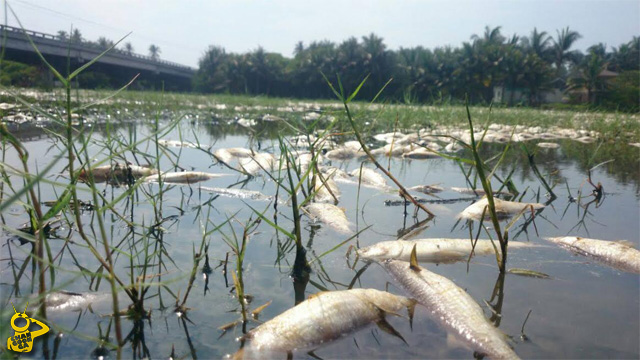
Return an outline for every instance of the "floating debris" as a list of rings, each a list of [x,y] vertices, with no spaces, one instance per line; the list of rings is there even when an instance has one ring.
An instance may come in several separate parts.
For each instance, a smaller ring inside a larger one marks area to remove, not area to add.
[[[640,251],[632,247],[631,243],[625,240],[619,241],[610,241],[570,236],[564,237],[549,237],[545,239],[582,255],[589,256],[603,263],[623,271],[640,274]]]
[[[473,248],[474,255],[490,255],[495,253],[494,245],[491,240],[477,240],[474,248],[471,239],[441,238],[429,238],[425,239],[385,241],[357,250],[358,255],[366,259],[380,261],[388,259],[392,259],[404,261],[409,261],[412,250],[415,246],[417,258],[418,262],[445,263],[461,261],[466,261],[469,257]],[[509,241],[509,249],[531,248],[537,246],[529,243],[513,241]],[[495,246],[499,251],[499,243],[495,242]]]
[[[421,304],[429,309],[434,319],[456,334],[458,338],[477,352],[493,359],[519,359],[517,355],[506,342],[506,336],[485,318],[483,310],[472,297],[450,280],[421,267],[417,263],[414,254],[411,263],[395,260],[386,260],[380,263],[395,279],[403,288]]]
[[[312,219],[316,219],[339,232],[343,233],[347,233],[351,232],[351,224],[348,220],[343,209],[331,204],[323,203],[312,203],[303,208]]]
[[[249,342],[233,358],[265,358],[265,352],[287,353],[296,350],[309,350],[353,332],[374,322],[386,330],[391,327],[385,320],[385,314],[395,314],[403,308],[412,308],[416,302],[404,297],[373,289],[351,289],[353,290],[322,292],[312,296],[306,300],[250,331],[241,338]]]
[[[315,177],[315,190],[316,192],[314,200],[317,202],[326,203],[332,203],[339,200],[341,193],[337,185],[333,179],[329,178],[325,175],[322,180],[319,175]]]
[[[528,208],[537,209],[541,209],[545,207],[545,204],[533,203],[524,203],[507,201],[494,198],[496,213],[499,219],[505,219],[515,215]],[[485,197],[464,209],[459,215],[458,217],[474,220],[480,220],[484,211],[485,219],[490,219],[490,212],[488,208],[488,199]]]

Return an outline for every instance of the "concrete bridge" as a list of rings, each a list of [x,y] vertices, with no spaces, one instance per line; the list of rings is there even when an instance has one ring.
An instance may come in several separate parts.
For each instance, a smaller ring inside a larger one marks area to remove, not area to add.
[[[86,63],[95,58],[106,49],[100,47],[95,44],[71,42],[67,39],[63,40],[57,36],[9,26],[0,25],[0,44],[4,45],[5,59],[32,64],[38,64],[42,63],[28,39],[28,36],[47,60],[63,74],[69,59],[73,69]],[[124,51],[119,49],[113,49],[97,61],[89,70],[97,70],[121,78],[130,78],[139,73],[138,80],[145,84],[159,87],[162,82],[167,90],[189,90],[191,86],[191,81],[196,72],[193,68],[179,64]],[[5,38],[3,43],[1,38]]]

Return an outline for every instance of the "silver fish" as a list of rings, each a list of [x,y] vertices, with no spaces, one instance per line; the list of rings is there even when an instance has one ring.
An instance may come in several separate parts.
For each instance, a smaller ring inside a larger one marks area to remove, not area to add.
[[[195,183],[229,175],[230,174],[221,174],[209,173],[193,171],[186,171],[184,172],[166,172],[161,174],[162,181],[169,183],[178,183],[182,184],[184,183],[188,184]],[[151,182],[158,182],[158,175],[152,175],[145,178],[146,181]]]
[[[505,219],[517,214],[526,209],[531,207],[535,210],[540,209],[545,207],[545,205],[537,203],[524,203],[507,201],[494,198],[494,202],[498,219]],[[478,220],[481,218],[484,210],[485,215],[485,219],[490,219],[490,213],[488,207],[488,199],[485,197],[464,209],[458,216],[460,218],[464,218],[474,220]]]
[[[108,183],[117,182],[126,182],[130,179],[137,179],[152,175],[157,174],[157,170],[145,167],[129,164],[116,163],[113,165],[108,165],[96,167],[91,169],[91,170],[95,183],[110,182]],[[89,180],[89,173],[84,169],[79,172],[78,177],[79,180],[85,182]]]
[[[568,236],[564,237],[549,237],[545,239],[575,252],[589,256],[608,265],[623,271],[640,274],[640,251],[630,246],[628,242],[624,241],[610,241]]]
[[[404,307],[411,308],[416,302],[404,297],[373,289],[351,289],[353,290],[323,292],[319,293],[252,330],[243,337],[248,343],[240,352],[245,356],[263,358],[265,352],[280,352],[284,353],[295,350],[312,349],[322,344],[339,338],[374,322],[384,322],[385,313],[395,314]]]
[[[450,280],[417,265],[414,257],[411,263],[395,260],[386,260],[380,263],[395,279],[403,288],[421,304],[429,309],[434,319],[444,325],[448,330],[453,331],[460,340],[477,352],[485,355],[493,359],[520,359],[506,341],[506,337],[487,320],[482,309],[469,294]]]
[[[189,142],[184,142],[176,140],[171,140],[159,139],[157,144],[167,147],[179,147],[196,148],[197,146],[196,144]]]
[[[430,194],[437,193],[444,191],[444,188],[440,186],[436,185],[418,185],[408,188],[407,189],[407,190],[419,192],[426,194]]]
[[[447,262],[465,261],[468,259],[472,249],[472,244],[469,238],[464,239],[446,238],[429,238],[426,239],[386,241],[377,243],[368,247],[362,248],[357,251],[358,255],[364,258],[378,261],[390,259],[409,261],[412,250],[415,245],[416,249],[417,261],[422,262],[440,263]],[[495,250],[491,240],[478,240],[475,245],[474,250],[474,255],[489,255],[494,254]],[[513,241],[509,241],[509,249],[535,247],[535,245],[528,243]],[[499,243],[495,242],[496,247],[499,249]]]
[[[246,199],[257,200],[270,201],[273,197],[266,195],[262,194],[261,192],[243,189],[227,188],[210,187],[206,187],[202,186],[200,190],[212,192],[224,196],[234,198]]]
[[[482,196],[486,195],[485,191],[482,189],[476,189],[455,187],[451,187],[450,190],[463,194],[469,195],[473,195]],[[512,196],[514,195],[508,192],[498,191],[494,191],[493,194],[495,195]]]
[[[253,155],[246,158],[241,158],[239,161],[239,168],[250,175],[255,175],[259,174],[262,170],[271,171],[274,167],[275,163],[276,163],[274,155],[269,153],[257,153]]]
[[[311,218],[316,219],[330,227],[341,233],[351,233],[351,225],[346,216],[344,210],[334,205],[325,203],[311,203],[303,208],[309,215]]]
[[[385,189],[389,188],[385,178],[374,170],[369,168],[364,167],[361,169],[359,168],[352,171],[350,174],[357,182],[359,177],[363,185],[373,186],[372,187]]]

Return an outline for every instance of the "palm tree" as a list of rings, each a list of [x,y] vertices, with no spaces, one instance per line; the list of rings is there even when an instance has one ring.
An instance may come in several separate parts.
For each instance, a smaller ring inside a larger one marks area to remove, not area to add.
[[[157,46],[153,44],[149,46],[149,55],[151,58],[151,59],[156,61],[159,60],[159,54],[161,53],[161,49]]]
[[[556,71],[556,76],[559,78],[563,76],[565,72],[564,65],[567,61],[571,61],[576,62],[579,53],[576,51],[571,51],[569,50],[577,40],[581,38],[581,35],[575,31],[571,31],[568,27],[557,32],[557,39],[553,39],[553,44],[554,60]]]
[[[84,40],[80,31],[77,28],[72,31],[70,39],[72,43],[76,43],[79,44],[83,42]]]
[[[569,79],[568,84],[570,90],[586,89],[588,102],[592,104],[596,102],[596,94],[601,91],[606,90],[607,85],[604,79],[600,75],[603,70],[607,68],[607,63],[604,58],[600,56],[597,52],[591,51],[583,60],[578,67],[580,75]]]
[[[539,33],[535,27],[529,38],[523,38],[522,43],[523,47],[528,51],[535,54],[540,58],[544,60],[549,60],[551,63],[553,54],[549,46],[549,44],[552,40],[550,36],[544,31],[540,32]]]
[[[133,54],[134,49],[131,43],[129,42],[128,42],[124,44],[124,50],[126,54],[131,55]]]
[[[69,38],[67,32],[62,30],[59,30],[57,34],[58,39],[62,41],[68,41]]]

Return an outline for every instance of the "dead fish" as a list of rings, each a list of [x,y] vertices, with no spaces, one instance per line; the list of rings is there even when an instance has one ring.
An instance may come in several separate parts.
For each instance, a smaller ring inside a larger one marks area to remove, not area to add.
[[[314,198],[316,202],[329,203],[339,200],[341,193],[337,185],[334,180],[329,177],[325,175],[322,179],[318,176],[316,176],[315,183],[315,189],[316,193]]]
[[[246,128],[249,128],[256,125],[257,124],[255,120],[251,119],[247,119],[241,118],[237,120],[238,125],[242,126]]]
[[[477,352],[493,359],[520,359],[506,341],[506,336],[491,324],[486,318],[482,309],[467,292],[448,279],[419,266],[414,251],[410,263],[396,260],[386,260],[380,263],[404,289],[420,303],[429,309],[434,319],[439,322],[449,330],[455,333],[458,338]]]
[[[258,174],[263,170],[270,171],[274,168],[275,163],[276,163],[274,155],[269,153],[257,153],[249,157],[245,158],[239,160],[239,168],[246,173],[250,175],[254,176]]]
[[[395,314],[403,308],[412,308],[416,303],[408,298],[373,289],[350,289],[352,290],[323,292],[310,297],[296,306],[284,312],[247,333],[240,339],[248,341],[247,345],[236,354],[235,358],[246,356],[260,358],[264,358],[266,352],[274,352],[285,353],[295,350],[312,349],[326,343],[353,332],[374,322],[379,324],[383,327],[390,327],[385,319],[385,314]]]
[[[344,210],[334,205],[325,203],[311,203],[303,208],[312,219],[316,219],[337,231],[341,233],[351,233],[351,225],[346,216]]]
[[[181,147],[196,148],[197,146],[196,144],[189,142],[185,142],[174,140],[168,140],[160,139],[159,141],[158,139],[158,144],[167,147]]]
[[[54,291],[47,294],[45,298],[47,310],[58,311],[69,310],[67,311],[82,309],[89,305],[100,297],[105,295],[99,295],[87,293],[84,294],[66,291]]]
[[[450,190],[463,194],[472,195],[482,196],[486,195],[486,192],[482,189],[476,189],[455,187],[451,187]],[[514,195],[508,192],[498,191],[494,191],[493,194],[496,195],[508,196],[512,196]]]
[[[416,246],[416,253],[418,262],[445,263],[460,261],[465,261],[468,259],[472,249],[472,241],[468,238],[464,239],[446,238],[429,238],[425,239],[384,241],[358,250],[358,255],[366,259],[379,261],[388,259],[392,259],[404,261],[409,261],[412,250]],[[478,240],[475,245],[474,250],[474,255],[490,255],[496,253],[491,240]],[[528,248],[537,246],[529,243],[513,241],[509,241],[509,249]],[[499,243],[495,242],[496,247],[499,249]]]
[[[545,142],[541,142],[537,144],[538,147],[543,148],[556,149],[560,147],[560,145],[556,143]]]
[[[212,155],[219,161],[229,165],[232,161],[243,158],[247,158],[253,155],[253,151],[249,149],[236,147],[237,148],[225,148],[217,149]]]
[[[595,138],[588,136],[584,136],[580,137],[572,140],[574,140],[580,142],[584,144],[589,144],[595,142],[596,140]]]
[[[421,159],[438,158],[439,156],[431,150],[423,147],[420,147],[405,153],[401,156],[404,158],[417,159]]]
[[[157,170],[145,167],[129,164],[116,163],[113,165],[108,165],[96,167],[91,169],[95,183],[100,183],[104,182],[115,183],[119,182],[124,183],[134,180],[152,175],[157,174]],[[89,173],[83,169],[78,174],[78,180],[85,182],[89,181]]]
[[[209,173],[193,171],[187,171],[183,172],[166,172],[161,174],[162,181],[168,183],[190,184],[225,176],[229,176],[231,174],[223,174]],[[145,178],[146,182],[158,182],[158,175],[152,175]]]
[[[623,271],[640,274],[640,251],[632,247],[630,242],[626,241],[610,241],[568,236],[564,237],[549,237],[545,239],[580,254],[589,256],[603,263]]]
[[[335,160],[348,160],[360,156],[365,153],[354,149],[345,147],[341,147],[328,151],[325,155],[328,159]]]
[[[212,192],[220,195],[233,198],[248,199],[255,200],[270,201],[273,197],[266,195],[262,194],[261,192],[243,189],[227,188],[210,187],[206,187],[202,186],[200,190]]]
[[[540,272],[532,270],[517,268],[510,268],[507,272],[511,274],[528,277],[530,277],[542,279],[550,279],[551,277],[547,274]]]
[[[373,186],[372,187],[385,189],[390,187],[387,184],[387,183],[385,178],[374,170],[369,168],[363,167],[362,169],[358,168],[350,172],[350,176],[355,177],[356,182],[360,178],[363,185]]]
[[[419,185],[408,188],[407,189],[407,190],[419,192],[426,194],[430,194],[437,193],[444,191],[444,188],[437,185]]]
[[[496,213],[499,219],[505,219],[517,214],[524,210],[532,207],[535,210],[544,208],[545,204],[535,203],[526,203],[506,201],[494,198],[494,202],[496,210]],[[490,212],[488,208],[488,199],[485,197],[464,209],[458,216],[460,218],[464,218],[474,220],[479,220],[485,210],[485,219],[490,219]]]
[[[354,182],[353,181],[349,175],[344,171],[338,168],[331,166],[319,166],[319,170],[324,174],[328,176],[337,181],[352,182]]]
[[[377,155],[392,156],[401,156],[405,153],[409,152],[415,149],[416,147],[412,145],[408,145],[388,144],[381,148],[375,149],[371,151],[371,154],[377,156]]]

